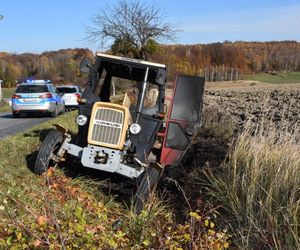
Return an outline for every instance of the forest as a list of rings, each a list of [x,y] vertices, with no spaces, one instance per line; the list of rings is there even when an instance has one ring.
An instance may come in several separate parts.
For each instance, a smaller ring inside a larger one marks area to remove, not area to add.
[[[56,83],[67,83],[71,82],[82,83],[83,78],[79,70],[79,65],[83,57],[93,58],[93,52],[88,49],[61,49],[63,50],[45,52],[41,54],[23,53],[25,54],[11,54],[3,52],[0,52],[0,79],[4,79],[4,87],[12,87],[19,81],[27,79],[49,79]]]
[[[295,41],[269,42],[244,42],[240,41],[234,42],[226,41],[222,43],[187,45],[159,45],[156,49],[154,53],[149,56],[150,60],[166,64],[168,68],[168,78],[171,82],[178,73],[205,76],[206,81],[230,81],[239,79],[243,79],[245,74],[249,73],[270,72],[289,72],[300,71],[300,43]],[[51,51],[40,54],[25,53],[23,54],[12,54],[4,52],[0,52],[0,79],[4,79],[4,84],[10,86],[15,84],[17,80],[32,78],[41,79],[49,79],[54,82],[65,83],[71,82],[78,83],[83,83],[84,79],[79,70],[79,65],[82,58],[87,57],[93,58],[93,52],[88,49],[77,48],[75,49],[64,49],[56,51]]]
[[[170,78],[173,79],[177,72],[200,75],[205,77],[207,81],[223,81],[243,79],[244,74],[251,73],[282,71],[287,72],[300,71],[300,43],[294,41],[272,42],[232,42],[226,41],[222,43],[191,45],[181,45],[161,46],[158,53],[152,55],[153,59],[164,63],[168,65]]]

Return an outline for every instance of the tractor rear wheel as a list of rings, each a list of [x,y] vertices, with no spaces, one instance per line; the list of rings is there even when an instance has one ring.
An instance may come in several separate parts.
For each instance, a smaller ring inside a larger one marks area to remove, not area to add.
[[[149,198],[151,193],[155,191],[158,183],[161,176],[161,170],[157,168],[153,167],[149,167],[145,172],[137,188],[137,190],[134,199],[134,204],[136,213],[140,213],[144,207],[145,204]]]
[[[50,166],[54,166],[55,162],[51,159],[54,154],[56,154],[62,144],[63,140],[63,134],[60,132],[56,130],[51,130],[46,137],[43,142],[40,148],[38,153],[33,171],[37,174],[40,175],[47,171]]]

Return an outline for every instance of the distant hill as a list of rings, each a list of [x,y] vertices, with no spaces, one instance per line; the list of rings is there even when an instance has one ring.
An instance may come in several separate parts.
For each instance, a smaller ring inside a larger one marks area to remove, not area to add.
[[[161,45],[156,53],[150,57],[150,60],[163,63],[168,66],[168,79],[173,80],[177,73],[204,75],[207,81],[223,81],[241,79],[245,73],[271,72],[274,71],[300,71],[300,43],[295,41],[269,42],[226,42],[221,43],[186,45]],[[10,82],[15,80],[29,77],[50,79],[56,82],[76,82],[80,83],[84,82],[78,69],[82,57],[88,57],[93,58],[93,54],[91,50],[87,49],[78,48],[76,49],[64,49],[56,51],[48,51],[41,54],[33,54],[29,53],[19,54],[11,54],[4,52],[0,52],[0,78]]]

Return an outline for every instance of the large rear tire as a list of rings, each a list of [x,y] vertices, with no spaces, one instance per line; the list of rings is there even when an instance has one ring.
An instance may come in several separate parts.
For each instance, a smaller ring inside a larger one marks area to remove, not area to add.
[[[136,213],[140,213],[144,207],[145,204],[149,198],[151,193],[155,191],[158,183],[161,176],[161,170],[157,168],[153,167],[149,167],[145,172],[138,186],[134,199],[134,204]]]
[[[63,134],[60,132],[56,130],[51,130],[46,137],[43,142],[39,150],[36,160],[34,168],[34,173],[40,175],[47,171],[50,166],[54,166],[56,164],[55,163],[51,158],[53,154],[56,154],[60,147],[63,141]]]

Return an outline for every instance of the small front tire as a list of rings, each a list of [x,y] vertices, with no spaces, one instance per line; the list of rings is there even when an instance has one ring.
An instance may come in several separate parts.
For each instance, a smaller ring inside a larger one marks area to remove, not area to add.
[[[51,158],[53,154],[56,154],[60,147],[63,142],[63,134],[60,132],[56,130],[51,130],[46,137],[41,145],[38,153],[33,171],[37,174],[40,175],[47,171],[50,166],[54,166],[56,164],[55,163]]]
[[[157,168],[153,167],[149,167],[145,172],[138,186],[134,199],[134,204],[136,213],[140,213],[144,207],[145,204],[149,198],[151,193],[155,191],[158,183],[161,176],[161,170]]]

